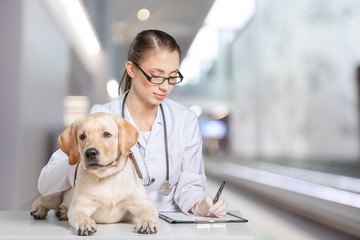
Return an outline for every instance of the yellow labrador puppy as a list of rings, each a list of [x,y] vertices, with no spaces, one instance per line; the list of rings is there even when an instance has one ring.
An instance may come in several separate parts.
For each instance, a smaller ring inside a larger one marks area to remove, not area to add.
[[[94,113],[75,122],[64,130],[58,139],[58,144],[61,150],[69,156],[69,164],[74,165],[78,163],[75,183],[75,187],[70,189],[55,197],[40,197],[33,203],[31,214],[35,219],[43,219],[47,217],[47,212],[51,209],[57,209],[56,216],[61,220],[69,220],[70,225],[74,227],[78,235],[93,235],[96,231],[96,223],[112,223],[134,219],[138,221],[135,226],[135,231],[139,233],[157,233],[157,227],[158,211],[148,196],[146,190],[137,174],[134,163],[130,160],[128,162],[129,150],[136,142],[138,138],[138,132],[132,125],[122,118],[105,113]]]

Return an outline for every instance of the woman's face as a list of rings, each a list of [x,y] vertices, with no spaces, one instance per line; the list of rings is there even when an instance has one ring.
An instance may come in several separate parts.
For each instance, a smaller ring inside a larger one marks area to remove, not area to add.
[[[147,79],[137,66],[131,62],[127,62],[127,68],[128,72],[133,79],[132,81],[131,90],[147,105],[154,106],[159,104],[170,94],[174,87],[174,85],[169,84],[166,79],[162,84],[154,84],[148,81]],[[150,76],[158,76],[165,77],[176,76],[178,73],[180,61],[178,52],[174,51],[171,52],[166,50],[156,50],[149,53],[144,57],[142,61],[138,63],[139,67],[147,74]]]

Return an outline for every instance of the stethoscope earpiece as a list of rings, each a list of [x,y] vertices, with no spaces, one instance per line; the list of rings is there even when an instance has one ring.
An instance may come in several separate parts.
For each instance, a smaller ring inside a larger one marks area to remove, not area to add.
[[[147,183],[143,183],[144,186],[149,186],[153,183],[155,182],[155,178],[150,178],[152,179],[148,178],[149,179]]]

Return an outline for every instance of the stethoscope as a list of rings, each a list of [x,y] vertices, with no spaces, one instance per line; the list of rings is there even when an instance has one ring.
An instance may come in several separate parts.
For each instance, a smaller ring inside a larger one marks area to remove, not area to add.
[[[160,191],[162,195],[167,196],[171,193],[172,189],[172,187],[169,182],[169,165],[168,146],[167,129],[165,116],[162,104],[159,104],[163,121],[164,137],[165,147],[166,167],[166,178],[165,182],[162,183],[160,187]],[[147,183],[143,183],[144,186],[148,186],[155,182],[155,178],[151,178],[148,170],[147,165],[144,160],[145,159],[142,159],[144,164],[147,175]],[[127,97],[128,93],[129,92],[126,92],[123,99],[121,113],[122,116],[125,120],[125,101]]]

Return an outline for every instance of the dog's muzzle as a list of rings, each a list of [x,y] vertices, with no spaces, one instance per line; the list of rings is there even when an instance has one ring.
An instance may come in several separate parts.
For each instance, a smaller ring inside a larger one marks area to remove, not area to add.
[[[97,157],[99,156],[99,151],[95,148],[90,148],[86,150],[84,154],[85,159],[88,161],[97,161]]]
[[[85,158],[87,164],[89,165],[93,164],[97,164],[98,162],[98,157],[100,153],[99,152],[96,148],[90,148],[86,150],[84,154],[84,158]]]
[[[84,156],[85,161],[85,165],[87,169],[91,169],[95,170],[100,168],[112,166],[114,162],[113,161],[108,164],[104,165],[100,164],[100,158],[99,160],[100,152],[95,148],[90,148],[85,151]]]

